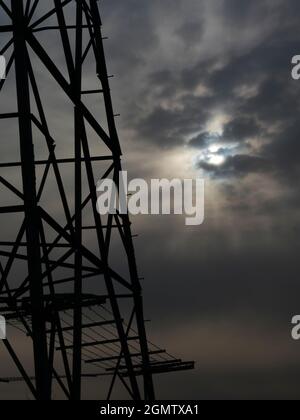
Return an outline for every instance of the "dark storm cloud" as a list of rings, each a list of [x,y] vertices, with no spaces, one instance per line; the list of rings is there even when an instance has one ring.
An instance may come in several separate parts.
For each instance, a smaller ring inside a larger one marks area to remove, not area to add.
[[[237,117],[224,125],[224,130],[222,134],[206,132],[203,132],[188,141],[189,146],[202,149],[216,143],[241,143],[250,139],[258,136],[260,132],[260,128],[254,119],[241,116],[242,117]],[[223,151],[224,153],[226,149],[224,147]]]
[[[190,140],[189,139],[189,144],[192,148],[193,147],[201,149],[208,147],[211,143],[215,141],[219,141],[221,136],[215,135],[211,135],[211,134],[207,132],[204,132],[194,137]]]
[[[162,148],[166,148],[185,144],[188,137],[192,137],[190,146],[201,147],[207,143],[206,125],[214,114],[221,108],[229,115],[230,121],[224,125],[224,131],[220,140],[224,142],[237,142],[241,144],[250,139],[257,138],[256,152],[243,157],[243,162],[247,162],[247,172],[270,171],[270,164],[265,163],[272,159],[278,175],[283,176],[296,168],[298,159],[297,137],[300,124],[298,120],[299,102],[299,86],[291,78],[291,57],[297,53],[300,40],[300,35],[295,13],[299,8],[299,4],[293,1],[259,2],[242,2],[233,0],[225,2],[219,9],[219,19],[223,24],[236,26],[241,32],[241,37],[246,35],[244,31],[260,31],[259,24],[266,24],[267,30],[261,32],[261,36],[243,47],[233,50],[229,47],[220,54],[211,52],[210,57],[202,56],[196,63],[189,59],[188,49],[183,60],[184,64],[181,69],[161,68],[147,77],[151,89],[143,90],[144,100],[149,106],[139,109],[134,123],[136,134],[140,141],[152,143]],[[181,23],[175,31],[175,35],[183,39],[190,48],[205,42],[205,32],[209,28],[199,13],[199,18]],[[232,156],[226,164],[232,168],[240,168],[240,156]],[[203,86],[203,92],[199,94],[197,88]],[[156,48],[160,48],[158,39]],[[272,22],[267,21],[269,15]],[[202,133],[193,136],[195,132]],[[216,2],[219,6],[223,2]],[[239,155],[245,153],[240,150]]]
[[[267,132],[267,128],[280,122],[284,124],[292,119],[296,120],[296,112],[299,107],[297,88],[290,75],[290,61],[297,48],[296,40],[294,45],[287,45],[284,41],[275,46],[271,44],[258,47],[248,53],[238,57],[234,57],[221,69],[209,71],[200,62],[189,74],[186,84],[190,84],[192,79],[195,86],[201,83],[210,90],[210,98],[199,98],[199,112],[202,106],[206,108],[208,118],[214,110],[223,105],[233,114],[240,114],[240,116],[234,119],[224,127],[224,140],[233,140],[242,141],[248,137],[262,136]],[[245,84],[249,86],[258,84],[255,95],[248,98],[242,96],[242,88]],[[264,132],[261,127],[263,123],[267,124]],[[184,76],[181,80],[184,89]],[[177,124],[180,125],[181,121],[177,119]],[[204,70],[204,76],[201,70],[203,66]],[[189,131],[188,125],[185,131]],[[192,90],[189,95],[193,96]]]
[[[108,46],[114,64],[122,75],[122,89],[126,94],[126,112],[123,120],[130,121],[130,129],[135,128],[135,136],[139,142],[146,142],[162,148],[168,148],[184,144],[191,137],[190,146],[201,147],[206,140],[205,126],[218,109],[223,109],[229,116],[230,121],[225,125],[221,141],[226,142],[234,141],[242,144],[250,138],[257,138],[258,145],[252,158],[250,149],[248,161],[254,162],[258,153],[263,162],[273,159],[279,173],[290,172],[296,165],[297,149],[291,139],[299,131],[297,115],[299,109],[298,86],[290,77],[290,59],[298,50],[300,36],[296,16],[300,4],[291,0],[286,2],[280,1],[242,2],[234,0],[211,2],[217,19],[211,22],[205,11],[206,2],[190,2],[189,14],[182,11],[182,2],[176,1],[171,12],[169,1],[162,5],[155,1],[143,3],[133,0],[126,2],[116,2],[114,9],[104,2],[104,16],[114,28],[113,36]],[[223,50],[214,52],[216,45],[212,44],[209,54],[195,53],[194,48],[203,45],[211,46],[205,35],[210,29],[217,29],[217,25],[224,26],[224,36],[235,36],[235,27],[241,39],[249,37],[250,41],[236,48],[226,45]],[[162,46],[163,22],[167,18],[166,38],[177,40],[169,49],[175,61],[180,53],[180,68],[165,58],[165,50]],[[176,9],[183,12],[178,20],[172,12]],[[290,167],[289,156],[295,163]],[[200,84],[204,92],[197,92]],[[244,154],[245,150],[237,150],[238,154]],[[184,49],[180,49],[181,42],[185,43]],[[127,84],[132,90],[131,94],[127,90]],[[257,170],[257,165],[250,165],[253,169]],[[270,165],[261,165],[268,170]]]
[[[103,21],[105,33],[108,21],[114,27],[113,35],[108,43],[108,47],[110,52],[108,61],[114,60],[117,65],[122,67],[122,73],[131,70],[144,63],[146,58],[144,56],[150,48],[155,48],[158,42],[152,23],[152,8],[150,2],[142,2],[138,0],[128,0],[124,2],[118,1],[114,7],[110,7],[109,2],[103,2],[102,9],[102,13],[105,18]]]
[[[260,134],[259,127],[256,122],[253,118],[242,116],[244,117],[234,119],[225,125],[224,132],[222,136],[222,140],[233,142],[246,140],[250,138],[255,137]]]
[[[196,43],[201,42],[204,31],[203,23],[198,19],[197,21],[187,22],[183,23],[181,27],[177,30],[177,33],[188,48],[193,44]]]
[[[150,139],[152,143],[157,144],[160,148],[173,147],[179,145],[183,145],[185,137],[204,127],[204,124],[207,118],[206,112],[202,105],[203,105],[203,100],[189,95],[184,98],[181,101],[182,108],[169,109],[159,106],[153,110],[150,114],[143,118],[141,118],[136,127],[138,131],[140,138],[145,140]]]
[[[259,157],[248,155],[234,155],[227,158],[223,164],[217,166],[206,162],[200,162],[198,166],[201,168],[217,177],[227,177],[244,176],[250,173],[264,173],[272,168],[271,162]]]
[[[273,141],[268,144],[264,149],[265,154],[270,156],[277,164],[281,166],[285,169],[288,168],[293,174],[295,170],[299,170],[300,154],[300,125],[296,119],[276,136],[274,137]]]

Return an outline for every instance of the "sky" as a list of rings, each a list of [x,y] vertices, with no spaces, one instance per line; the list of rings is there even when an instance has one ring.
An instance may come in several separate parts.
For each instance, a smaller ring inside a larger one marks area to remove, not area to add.
[[[119,124],[125,159],[131,172],[149,177],[176,177],[203,176],[206,181],[206,217],[203,225],[195,228],[186,227],[176,217],[143,217],[135,221],[141,237],[138,241],[138,260],[147,280],[144,285],[147,311],[153,320],[151,328],[155,337],[182,355],[197,362],[197,371],[174,378],[174,382],[167,377],[161,380],[166,386],[163,395],[167,397],[206,398],[299,398],[299,344],[290,339],[291,317],[299,312],[298,252],[299,246],[299,190],[296,180],[299,174],[299,84],[291,78],[291,58],[299,52],[299,2],[288,0],[262,1],[218,0],[126,1],[102,2],[104,33],[110,37],[105,43],[110,71],[117,76],[112,83],[114,103],[121,114]]]
[[[300,172],[299,113],[300,83],[291,79],[291,58],[300,53],[299,2],[292,0],[253,0],[249,2],[238,0],[103,0],[100,5],[109,72],[114,75],[111,85],[115,111],[120,114],[118,126],[123,153],[123,163],[132,178],[178,178],[201,177],[206,181],[205,223],[197,227],[187,227],[179,216],[138,216],[133,219],[139,270],[145,279],[143,283],[146,318],[153,321],[147,325],[150,338],[184,360],[196,360],[196,371],[157,377],[158,397],[169,399],[299,399],[300,379],[300,344],[291,339],[291,318],[300,312],[299,257],[299,210],[300,198],[297,180]],[[55,96],[48,106],[54,129],[68,137],[68,129],[59,109],[54,107]],[[60,57],[54,39],[50,51]],[[1,145],[1,153],[10,153],[10,147]],[[89,385],[88,395],[95,394],[95,385]],[[50,91],[47,83],[44,89]]]

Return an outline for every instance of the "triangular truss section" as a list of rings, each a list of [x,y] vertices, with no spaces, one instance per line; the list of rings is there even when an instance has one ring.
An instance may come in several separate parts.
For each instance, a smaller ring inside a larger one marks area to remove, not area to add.
[[[184,363],[147,341],[140,280],[137,268],[130,220],[127,215],[111,215],[105,218],[98,214],[96,206],[96,184],[99,179],[111,177],[117,180],[121,165],[121,149],[116,127],[102,38],[101,21],[97,0],[55,0],[51,1],[27,0],[0,1],[1,37],[0,54],[7,56],[7,79],[0,81],[0,97],[1,155],[0,168],[1,200],[0,215],[2,234],[0,245],[0,313],[6,317],[8,323],[22,332],[24,346],[30,345],[35,372],[21,360],[22,350],[8,339],[3,341],[18,371],[17,377],[0,378],[0,382],[25,381],[35,399],[48,400],[52,398],[54,382],[68,399],[81,399],[82,378],[96,378],[102,376],[110,378],[105,394],[106,399],[111,399],[117,382],[124,387],[133,400],[154,400],[153,374],[194,368],[193,362]],[[111,257],[113,249],[120,249],[120,264],[113,263]]]

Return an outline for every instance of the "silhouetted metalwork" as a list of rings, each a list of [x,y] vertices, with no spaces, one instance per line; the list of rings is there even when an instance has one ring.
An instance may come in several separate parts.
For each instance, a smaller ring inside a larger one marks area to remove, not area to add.
[[[117,184],[121,167],[121,150],[116,128],[102,38],[100,17],[97,0],[56,0],[48,2],[36,0],[11,0],[10,2],[0,1],[1,23],[0,30],[4,45],[0,53],[7,55],[7,79],[0,82],[2,105],[0,118],[2,143],[6,144],[8,157],[17,156],[11,161],[6,161],[3,155],[0,164],[1,203],[0,212],[3,240],[0,244],[0,314],[4,315],[10,325],[22,333],[16,345],[11,338],[3,342],[21,376],[10,378],[1,378],[1,382],[25,381],[35,398],[45,400],[52,399],[54,379],[68,399],[80,399],[83,378],[110,377],[106,398],[111,399],[118,378],[133,400],[154,400],[153,374],[194,368],[193,362],[183,363],[147,340],[143,312],[142,291],[136,263],[130,219],[127,215],[110,215],[100,218],[96,206],[97,197],[96,184],[98,179],[113,178]],[[26,347],[33,349],[34,374],[27,373],[29,368],[21,359]],[[28,340],[34,344],[28,347]]]

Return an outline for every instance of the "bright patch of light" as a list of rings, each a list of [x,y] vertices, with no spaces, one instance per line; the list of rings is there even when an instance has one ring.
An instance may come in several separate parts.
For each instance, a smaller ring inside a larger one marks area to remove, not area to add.
[[[217,166],[222,165],[225,161],[225,160],[224,156],[218,155],[213,155],[209,156],[207,160],[209,164]]]
[[[210,133],[214,133],[220,136],[222,136],[224,131],[224,125],[228,122],[229,118],[227,115],[223,114],[217,114],[207,123],[206,127],[206,131]]]
[[[210,153],[218,153],[219,149],[220,151],[221,146],[216,144],[214,144],[210,146],[208,150],[209,150]]]

